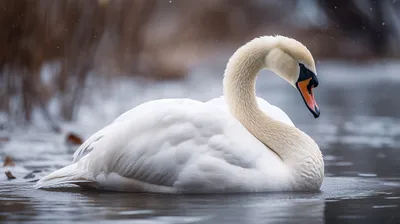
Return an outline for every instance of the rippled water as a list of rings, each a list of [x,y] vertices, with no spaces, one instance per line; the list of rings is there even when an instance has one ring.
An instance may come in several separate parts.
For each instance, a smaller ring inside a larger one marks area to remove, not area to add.
[[[0,158],[8,155],[14,158],[16,167],[0,167],[0,222],[54,223],[54,219],[61,222],[136,223],[317,223],[325,222],[372,223],[400,223],[400,104],[397,97],[400,93],[400,77],[397,72],[400,68],[395,62],[390,62],[358,66],[331,62],[319,64],[319,73],[320,85],[315,92],[317,100],[321,108],[321,117],[315,120],[305,107],[297,91],[278,78],[271,75],[267,72],[262,72],[257,84],[257,94],[286,111],[296,125],[315,139],[323,151],[326,167],[326,175],[321,192],[309,194],[300,193],[248,194],[211,195],[180,195],[138,194],[90,191],[74,187],[49,190],[32,190],[33,182],[50,171],[70,163],[71,155],[76,148],[65,145],[65,135],[50,133],[40,128],[40,116],[36,119],[37,127],[17,131],[11,136],[3,132],[0,142]],[[98,88],[98,85],[106,85],[93,80],[89,88],[95,93],[84,99],[85,104],[76,123],[62,125],[65,131],[74,131],[86,137],[110,121],[124,111],[144,101],[166,97],[188,97],[205,101],[222,93],[220,78],[223,71],[223,65],[207,69],[199,68],[186,80],[182,82],[147,83],[139,80],[107,83],[108,88]],[[16,179],[10,180],[3,174],[10,170]]]

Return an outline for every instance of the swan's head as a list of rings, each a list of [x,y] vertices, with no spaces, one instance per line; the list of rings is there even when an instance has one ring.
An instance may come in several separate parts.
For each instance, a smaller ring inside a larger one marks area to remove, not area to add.
[[[309,50],[300,42],[291,38],[279,36],[265,38],[270,42],[273,42],[273,46],[265,58],[265,64],[267,68],[273,71],[289,82],[293,86],[298,89],[306,105],[315,118],[319,117],[320,113],[319,107],[318,107],[313,94],[313,88],[317,87],[319,83],[316,73],[315,62]]]

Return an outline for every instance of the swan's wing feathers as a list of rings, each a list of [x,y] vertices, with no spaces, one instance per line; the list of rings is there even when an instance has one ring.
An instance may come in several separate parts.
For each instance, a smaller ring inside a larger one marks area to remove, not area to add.
[[[77,162],[78,161],[94,149],[94,148],[98,142],[100,140],[103,138],[107,131],[108,126],[99,131],[94,134],[88,139],[77,149],[73,155],[73,163]]]
[[[153,107],[155,108],[159,107],[163,105],[167,106],[170,103],[178,105],[190,105],[200,103],[194,100],[186,99],[166,99],[164,100],[156,100],[147,102],[140,105],[124,113],[118,117],[110,124],[97,132],[90,137],[77,149],[73,155],[73,163],[78,161],[94,149],[98,145],[103,145],[103,142],[99,142],[100,138],[101,139],[109,133],[114,132],[120,128],[120,122],[127,122],[131,120],[135,120],[139,117],[144,115],[144,114],[148,113],[149,108]]]
[[[241,138],[242,143],[235,142],[226,134],[227,130],[234,130],[240,135],[246,135],[246,130],[235,120],[219,109],[194,100],[165,101],[146,107],[141,107],[142,112],[135,115],[135,119],[125,119],[114,126],[113,131],[101,138],[86,161],[92,164],[85,166],[90,169],[90,173],[116,173],[123,177],[156,185],[171,186],[178,181],[180,176],[190,172],[204,178],[203,172],[193,172],[200,169],[199,160],[202,168],[207,167],[205,157],[223,161],[224,164],[246,169],[252,165],[257,157],[254,153],[244,152],[243,147],[251,147],[258,143],[255,139],[246,140],[246,137]],[[217,170],[212,175],[219,175]]]

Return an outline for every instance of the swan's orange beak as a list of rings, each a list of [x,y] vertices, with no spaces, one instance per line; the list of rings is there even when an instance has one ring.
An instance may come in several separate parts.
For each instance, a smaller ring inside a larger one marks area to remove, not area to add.
[[[313,114],[315,118],[318,118],[320,114],[320,110],[315,100],[312,90],[312,89],[317,86],[312,82],[312,77],[309,78],[301,81],[299,81],[296,83],[297,87],[301,94],[303,99],[311,113]]]

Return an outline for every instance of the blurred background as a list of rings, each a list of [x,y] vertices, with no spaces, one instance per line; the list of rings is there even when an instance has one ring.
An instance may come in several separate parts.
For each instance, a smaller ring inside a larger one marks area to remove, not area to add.
[[[10,122],[23,124],[31,122],[33,113],[38,112],[55,130],[59,121],[71,121],[75,119],[80,106],[84,91],[90,77],[100,77],[108,80],[120,77],[138,77],[146,82],[156,82],[168,80],[184,79],[196,65],[221,53],[225,61],[229,58],[229,54],[222,54],[226,48],[231,53],[239,46],[256,36],[278,34],[290,36],[302,42],[310,49],[317,61],[325,60],[354,61],[361,63],[390,58],[398,58],[400,54],[400,2],[396,0],[263,0],[205,0],[201,1],[187,0],[90,0],[86,1],[74,0],[53,1],[43,0],[0,0],[0,99],[1,127],[5,128]],[[221,78],[222,72],[213,74]]]

